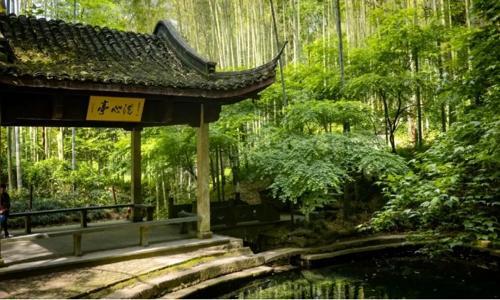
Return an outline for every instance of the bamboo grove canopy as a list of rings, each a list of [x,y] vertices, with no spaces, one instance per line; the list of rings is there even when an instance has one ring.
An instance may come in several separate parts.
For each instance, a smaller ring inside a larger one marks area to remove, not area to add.
[[[207,61],[195,53],[183,40],[170,21],[160,21],[152,34],[143,34],[54,20],[39,19],[32,17],[0,14],[0,124],[6,126],[120,127],[127,128],[180,124],[199,125],[200,104],[204,104],[205,123],[218,120],[221,105],[233,103],[247,98],[256,97],[257,93],[275,81],[275,70],[279,55],[266,64],[250,70],[231,72],[215,72],[215,63]]]

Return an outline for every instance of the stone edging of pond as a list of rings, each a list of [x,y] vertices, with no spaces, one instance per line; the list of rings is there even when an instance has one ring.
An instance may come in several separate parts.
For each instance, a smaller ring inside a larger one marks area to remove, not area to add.
[[[173,290],[179,287],[196,284],[219,276],[233,273],[263,265],[264,261],[263,258],[253,255],[243,255],[232,257],[226,257],[198,265],[186,270],[166,274],[135,285],[123,288],[105,296],[105,298],[117,299],[146,298],[155,298],[165,292]]]
[[[310,248],[285,248],[268,251],[256,254],[248,254],[220,259],[199,265],[187,270],[168,274],[131,287],[126,287],[106,296],[106,298],[154,298],[158,297],[167,298],[187,298],[208,288],[212,288],[219,285],[280,272],[292,265],[297,265],[307,268],[321,262],[330,261],[369,253],[398,250],[416,249],[434,241],[430,240],[409,240],[410,235],[404,234],[397,235],[381,235],[355,239],[333,243],[325,246]]]
[[[166,274],[132,286],[128,286],[115,291],[104,297],[109,298],[155,298],[163,295],[168,298],[176,298],[189,297],[189,295],[209,287],[214,286],[236,280],[255,277],[278,272],[283,271],[283,266],[287,266],[294,260],[293,264],[297,264],[297,260],[303,255],[314,253],[324,253],[330,251],[338,250],[345,251],[346,248],[359,249],[354,247],[384,243],[389,243],[393,248],[395,242],[406,243],[406,235],[385,235],[340,242],[325,246],[314,248],[287,248],[268,251],[257,254],[240,255],[233,257],[227,257],[198,265],[186,270]],[[269,267],[272,263],[276,267]]]

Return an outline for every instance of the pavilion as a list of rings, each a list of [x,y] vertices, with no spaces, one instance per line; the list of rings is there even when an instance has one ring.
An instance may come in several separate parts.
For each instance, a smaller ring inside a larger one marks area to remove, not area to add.
[[[230,104],[253,97],[275,81],[275,69],[281,52],[269,62],[257,68],[235,72],[216,72],[214,63],[203,59],[183,41],[171,22],[160,21],[152,34],[143,34],[54,20],[39,19],[32,17],[0,14],[0,126],[35,126],[124,128],[131,131],[132,177],[131,195],[133,204],[142,204],[141,187],[141,129],[150,126],[164,126],[176,124],[186,124],[197,128],[197,208],[198,220],[197,233],[199,238],[210,238],[209,160],[208,143],[209,123],[218,120],[222,105]],[[136,222],[141,219],[141,210],[135,209],[133,218]]]

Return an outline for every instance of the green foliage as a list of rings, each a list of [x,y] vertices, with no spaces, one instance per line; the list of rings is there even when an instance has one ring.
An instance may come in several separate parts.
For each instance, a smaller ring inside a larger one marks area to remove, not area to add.
[[[449,6],[435,9],[420,0],[414,9],[404,1],[383,1],[374,6],[357,0],[342,8],[342,21],[351,27],[345,32],[345,82],[340,81],[337,43],[331,1],[303,0],[297,2],[277,1],[278,31],[290,43],[284,54],[284,62],[294,61],[285,67],[288,107],[284,102],[280,83],[262,91],[260,101],[250,100],[223,107],[220,121],[210,125],[211,164],[220,156],[225,169],[216,174],[212,165],[212,184],[230,174],[234,181],[227,180],[226,190],[239,177],[266,179],[275,196],[283,201],[297,203],[305,214],[339,199],[346,184],[362,177],[368,181],[379,181],[388,201],[384,209],[377,213],[369,225],[376,230],[420,230],[455,235],[447,243],[454,245],[479,239],[498,240],[500,139],[499,102],[499,1],[475,0],[469,26],[463,1],[448,1]],[[253,63],[266,61],[276,49],[267,46],[273,32],[264,19],[270,17],[266,1],[245,1],[241,6],[230,1],[121,1],[115,0],[40,1],[21,2],[25,14],[149,33],[158,20],[174,16],[180,31],[191,38],[190,45],[208,54],[226,69],[246,69]],[[130,133],[120,130],[78,128],[76,139],[76,170],[71,170],[68,160],[71,150],[69,136],[64,139],[64,160],[55,159],[55,130],[22,132],[23,181],[35,186],[35,210],[111,203],[110,186],[127,195],[130,181]],[[142,131],[143,189],[146,202],[159,201],[163,192],[179,201],[191,202],[194,194],[196,148],[194,128],[173,126],[166,128],[147,128]],[[416,115],[415,100],[418,89],[421,93],[423,118],[428,121],[425,131],[428,142],[441,130],[441,123],[454,124],[447,133],[438,137],[426,152],[412,160],[410,171],[402,158],[386,151],[386,146],[376,137],[385,135],[395,151],[396,144],[407,159],[415,158],[415,150],[403,153],[402,144],[411,142]],[[25,200],[13,201],[17,212],[26,209]],[[15,199],[27,199],[26,189],[16,193],[11,189]],[[339,134],[347,121],[353,129],[349,135]],[[419,59],[419,71],[415,70],[415,58]],[[365,15],[372,23],[361,24]],[[1,164],[6,167],[8,160],[2,157]],[[60,216],[46,221],[65,220]]]
[[[45,198],[34,195],[32,210],[35,211],[61,209],[79,207],[90,205],[97,205],[100,203],[94,203],[87,199],[78,199],[78,194],[67,194],[60,198]],[[80,223],[80,212],[76,211],[77,212],[71,212],[37,215],[32,217],[32,226],[52,226],[57,224]],[[28,209],[28,194],[22,194],[17,197],[12,199],[12,211],[18,212],[27,211]],[[109,210],[92,210],[88,212],[88,218],[93,222],[104,219],[117,216],[116,212]],[[9,218],[9,226],[15,228],[24,228],[24,218]],[[125,209],[123,209],[119,212],[123,217],[125,214]]]
[[[162,128],[148,128],[143,131],[143,145],[142,149],[143,157],[143,173],[148,174],[147,180],[143,180],[143,187],[145,194],[150,196],[146,198],[148,202],[152,203],[155,198],[159,196],[156,193],[157,184],[164,180],[167,195],[173,196],[177,201],[182,202],[195,196],[191,186],[177,185],[174,183],[178,181],[180,176],[184,177],[189,176],[195,179],[195,168],[194,170],[196,151],[195,132],[193,128],[182,126],[171,126]]]
[[[498,197],[500,193],[500,131],[498,74],[494,75],[490,72],[496,65],[481,64],[494,50],[491,31],[498,33],[498,17],[491,19],[491,10],[499,8],[494,4],[482,0],[478,4],[479,9],[486,9],[480,16],[487,17],[484,27],[472,35],[472,51],[478,57],[477,64],[464,77],[476,79],[456,87],[469,104],[465,108],[465,115],[451,127],[450,131],[440,137],[432,147],[413,161],[413,172],[397,176],[388,176],[384,181],[385,193],[389,200],[385,208],[374,216],[370,224],[375,230],[401,230],[416,229],[424,231],[431,230],[439,234],[452,235],[445,242],[451,247],[481,240],[498,241],[500,225],[498,218],[500,214],[500,203]],[[478,96],[478,85],[483,89]]]
[[[24,13],[28,15],[35,15],[81,23],[90,24],[98,26],[107,27],[124,30],[127,24],[127,20],[125,17],[118,1],[110,0],[85,0],[63,1],[53,1],[53,5],[47,5],[47,1],[34,0],[27,2],[32,5],[26,8]]]
[[[256,163],[260,177],[272,178],[272,182],[269,187],[276,198],[294,203],[299,203],[301,210],[307,215],[315,209],[336,201],[332,193],[341,195],[345,181],[351,180],[353,176],[365,175],[369,179],[379,178],[383,174],[400,174],[405,172],[406,164],[398,157],[384,151],[376,140],[371,140],[363,136],[349,137],[341,134],[325,133],[318,135],[300,135],[277,131],[270,139],[257,146],[252,156],[252,160]]]
[[[28,184],[33,186],[34,190],[34,197],[39,198],[72,199],[69,203],[74,206],[80,206],[106,204],[111,197],[105,188],[111,184],[108,177],[98,173],[87,165],[82,165],[78,170],[71,170],[70,166],[68,162],[52,158],[53,159],[44,160],[28,165],[25,170]],[[50,207],[53,208],[63,208],[61,207]]]
[[[447,135],[442,136],[437,143],[413,162],[413,166],[416,171],[397,176],[388,176],[383,183],[387,186],[383,191],[390,200],[382,211],[377,214],[371,222],[371,226],[378,230],[420,230],[433,229],[442,233],[456,233],[456,238],[449,242],[459,240],[470,242],[477,240],[497,240],[499,227],[498,216],[500,203],[495,195],[500,195],[500,158],[499,154],[500,126],[500,119],[495,115],[490,119],[463,121],[455,124]]]
[[[475,30],[470,37],[466,46],[471,48],[471,60],[472,68],[465,77],[465,84],[459,86],[459,91],[466,94],[470,98],[474,99],[475,103],[479,104],[484,101],[498,101],[498,98],[492,96],[496,93],[498,96],[498,84],[500,81],[500,51],[498,51],[498,39],[500,38],[499,17],[500,6],[497,2],[481,0],[474,4],[474,10],[478,18],[481,18],[481,27]]]
[[[59,182],[58,179],[60,179],[56,175],[62,175],[62,173],[69,173],[69,168],[68,164],[64,162],[57,159],[50,159],[46,160],[40,161],[28,166],[25,170],[26,174],[24,175],[27,177],[29,185],[36,185],[38,189],[45,192],[46,194],[50,194],[54,185],[58,188],[61,188],[61,185],[64,185],[64,182]],[[65,178],[61,178],[64,180]]]
[[[368,106],[358,101],[347,101],[343,100],[339,101],[325,100],[320,101],[313,100],[298,102],[287,107],[286,116],[283,123],[283,127],[293,132],[312,133],[320,131],[331,132],[334,125],[341,125],[345,122],[349,122],[351,126],[365,128],[369,126],[372,119],[372,111]]]
[[[262,175],[274,179],[270,187],[273,192],[274,196],[284,201],[290,201],[296,204],[300,197],[302,211],[307,214],[315,208],[332,201],[327,193],[332,190],[341,191],[341,183],[347,175],[345,171],[340,168],[329,161],[330,149],[327,141],[318,139],[315,137],[305,137],[291,136],[270,145],[269,145],[255,153],[255,160],[259,170]]]
[[[157,156],[154,158],[162,161],[172,167],[178,167],[191,172],[194,164],[194,157],[196,153],[195,132],[193,128],[185,127],[169,127],[167,128],[162,128],[159,133],[158,141],[156,145]]]

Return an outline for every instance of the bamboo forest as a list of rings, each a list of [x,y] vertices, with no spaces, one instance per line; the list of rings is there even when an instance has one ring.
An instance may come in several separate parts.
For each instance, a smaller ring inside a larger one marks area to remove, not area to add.
[[[489,0],[3,0],[0,9],[0,169],[1,192],[0,298],[431,298],[497,298],[500,249],[500,2]]]

